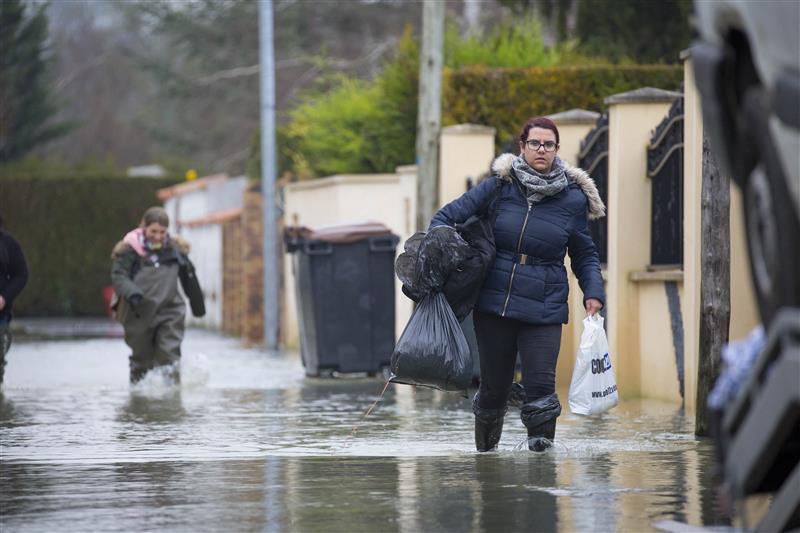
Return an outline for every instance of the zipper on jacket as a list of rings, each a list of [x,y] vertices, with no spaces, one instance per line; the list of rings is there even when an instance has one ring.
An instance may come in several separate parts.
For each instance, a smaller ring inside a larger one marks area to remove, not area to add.
[[[532,203],[528,202],[528,209],[520,232],[514,261],[507,291],[507,295],[504,304],[501,314],[504,318],[509,300],[517,263],[516,264],[516,259],[519,255],[524,234],[524,233],[532,207]]]

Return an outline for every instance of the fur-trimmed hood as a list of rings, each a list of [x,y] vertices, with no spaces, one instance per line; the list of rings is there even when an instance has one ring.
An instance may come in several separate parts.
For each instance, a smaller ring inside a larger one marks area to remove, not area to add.
[[[177,247],[181,254],[185,256],[189,254],[190,250],[190,243],[178,235],[169,235],[169,245]],[[118,242],[114,247],[111,255],[112,259],[115,259],[133,247],[123,239]]]
[[[604,217],[607,211],[594,181],[583,169],[569,165],[565,160],[564,163],[565,171],[569,180],[575,182],[581,189],[587,198],[588,202],[588,218],[592,220]],[[512,164],[517,156],[511,153],[505,153],[497,157],[492,164],[491,168],[493,173],[501,179],[505,181],[511,181],[511,174]]]

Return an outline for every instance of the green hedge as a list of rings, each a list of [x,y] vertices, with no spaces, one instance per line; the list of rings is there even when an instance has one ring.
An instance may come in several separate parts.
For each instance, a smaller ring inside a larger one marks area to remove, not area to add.
[[[280,171],[290,171],[302,179],[340,173],[377,172],[393,172],[396,166],[413,162],[415,151],[418,69],[416,43],[407,35],[395,59],[373,83],[346,81],[329,91],[310,99],[290,112],[290,122],[279,130]],[[444,70],[442,125],[469,123],[493,126],[497,131],[496,143],[498,151],[516,136],[520,127],[531,116],[551,114],[576,108],[602,112],[605,108],[603,100],[611,95],[650,86],[668,90],[679,90],[683,80],[682,67],[673,65],[602,65],[584,66],[510,68],[468,67]]]
[[[14,313],[18,316],[104,315],[103,287],[110,284],[110,253],[113,246],[128,231],[137,225],[145,208],[160,204],[155,194],[158,189],[174,184],[176,180],[136,178],[90,178],[22,179],[5,176],[0,179],[0,212],[5,220],[6,230],[19,241],[26,255],[30,274],[28,284],[14,304]]]
[[[497,129],[496,139],[499,146],[515,138],[526,119],[532,116],[551,114],[576,108],[602,112],[605,108],[603,101],[608,96],[648,86],[668,90],[679,90],[683,80],[682,67],[665,65],[638,65],[624,66],[609,65],[599,66],[548,67],[520,69],[491,69],[483,67],[472,67],[446,71],[443,86],[443,121],[445,125],[471,123],[491,126]]]

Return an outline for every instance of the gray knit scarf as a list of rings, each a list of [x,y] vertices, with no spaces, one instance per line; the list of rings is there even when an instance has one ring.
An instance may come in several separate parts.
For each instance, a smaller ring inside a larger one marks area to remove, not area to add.
[[[516,176],[526,189],[529,200],[533,203],[541,201],[543,198],[555,195],[565,189],[568,185],[568,180],[566,175],[564,162],[556,155],[549,173],[541,173],[529,166],[522,153],[513,160],[512,167]]]

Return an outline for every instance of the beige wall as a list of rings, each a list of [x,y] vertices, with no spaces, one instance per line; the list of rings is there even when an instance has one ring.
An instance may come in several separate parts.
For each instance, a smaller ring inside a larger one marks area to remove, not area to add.
[[[559,157],[574,167],[578,164],[578,155],[580,151],[580,144],[595,123],[582,124],[557,125],[559,130],[560,144]]]
[[[730,340],[742,339],[760,322],[755,293],[752,281],[749,258],[746,241],[746,234],[741,191],[732,183],[730,196],[731,202],[730,227],[731,237],[731,272],[731,312],[729,332]]]
[[[694,412],[696,404],[700,315],[700,289],[701,259],[700,251],[701,207],[702,157],[703,130],[699,95],[695,85],[691,63],[688,59],[684,64],[684,195],[684,252],[684,288],[682,302],[682,310],[684,325],[686,388],[686,407],[688,412]]]
[[[672,271],[642,272],[636,273],[630,278],[638,298],[638,307],[641,313],[639,320],[639,344],[637,351],[641,359],[639,376],[641,396],[649,398],[681,403],[675,345],[672,328],[672,318],[670,314],[665,282],[672,281],[677,284],[679,298],[683,301],[682,278],[682,271]]]
[[[609,126],[608,257],[607,310],[610,353],[616,365],[620,396],[625,399],[642,395],[641,371],[643,354],[640,349],[640,316],[647,309],[641,309],[636,285],[631,283],[629,278],[632,272],[645,270],[650,258],[650,234],[651,202],[650,181],[647,175],[647,147],[652,131],[668,112],[671,101],[618,101],[611,98],[606,101],[609,105]]]
[[[478,178],[489,171],[494,155],[494,145],[495,129],[490,127],[468,124],[463,124],[446,127],[441,130],[440,142],[439,206],[442,206],[457,198],[467,190],[467,178],[471,178],[473,184],[477,183]]]
[[[581,143],[600,117],[599,113],[581,109],[570,109],[570,110],[554,114],[548,116],[557,126],[559,130],[559,156],[565,161],[573,166],[577,165],[580,148]]]

